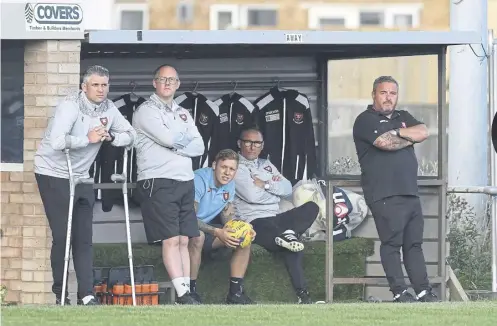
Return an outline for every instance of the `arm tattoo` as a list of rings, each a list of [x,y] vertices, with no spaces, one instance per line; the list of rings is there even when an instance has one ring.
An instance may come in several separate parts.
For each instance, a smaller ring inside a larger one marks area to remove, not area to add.
[[[386,132],[380,136],[374,141],[373,145],[383,150],[390,151],[394,151],[399,150],[408,146],[412,145],[412,142],[411,142],[407,140],[391,134],[389,130],[388,132]]]
[[[199,229],[205,233],[209,233],[213,235],[214,235],[216,228],[206,223],[199,219],[198,220],[198,225]]]
[[[205,233],[211,233],[213,236],[216,228],[204,222],[200,219],[197,219],[199,229]],[[198,210],[198,203],[196,202],[194,202],[194,207],[196,213]]]
[[[233,219],[235,216],[235,210],[232,204],[233,203],[228,203],[223,210],[220,215],[223,225],[227,223],[228,221]]]

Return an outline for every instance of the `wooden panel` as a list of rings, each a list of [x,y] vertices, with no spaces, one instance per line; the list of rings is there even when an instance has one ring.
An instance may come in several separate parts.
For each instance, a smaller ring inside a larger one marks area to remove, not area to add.
[[[94,207],[94,220],[93,218],[94,223],[117,221],[125,221],[125,216],[124,207],[121,205],[114,205],[110,212],[103,212],[101,208],[101,202],[98,200]],[[142,221],[141,211],[139,207],[132,205],[130,205],[129,209],[130,221]]]
[[[378,239],[378,235],[373,217],[369,215],[357,228],[352,231],[353,236]],[[424,236],[423,234],[424,239],[434,240],[438,239],[438,219],[431,217],[425,217],[424,222]]]
[[[419,190],[422,207],[423,212],[424,216],[438,216],[438,196],[437,189],[425,187],[420,187]],[[362,187],[341,187],[344,189],[363,195]]]
[[[116,223],[94,224],[93,229],[93,243],[126,243],[126,226],[124,222],[120,223]],[[135,222],[131,224],[131,239],[132,243],[146,243],[145,231],[142,222]]]
[[[366,272],[368,276],[379,277],[384,277],[385,275],[383,268],[381,264],[382,263],[368,263],[366,266]],[[431,264],[427,264],[427,272],[429,277],[433,277],[438,276],[438,265],[433,263],[429,263]],[[405,276],[407,276],[407,274],[404,266],[402,266],[403,271]]]
[[[424,242],[422,246],[426,263],[438,263],[438,242]],[[373,255],[367,258],[367,262],[381,262],[380,255],[380,241],[375,241],[374,248],[375,251]],[[449,245],[447,242],[446,246],[447,250],[447,255],[449,255]],[[401,253],[401,260],[402,258],[402,251]]]

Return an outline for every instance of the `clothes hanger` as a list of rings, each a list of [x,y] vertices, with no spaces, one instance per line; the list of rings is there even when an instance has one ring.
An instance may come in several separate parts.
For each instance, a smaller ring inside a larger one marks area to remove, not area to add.
[[[273,86],[273,89],[276,88],[276,90],[280,91],[284,91],[288,90],[280,86],[280,80],[279,78],[275,78],[274,80],[273,78],[273,82],[276,84]]]
[[[136,88],[137,85],[136,84],[134,81],[132,81],[128,84],[133,87],[130,93],[130,95],[135,97],[136,99],[140,99],[139,98],[134,92]]]
[[[282,91],[286,91],[287,89],[281,86],[280,85],[280,79],[278,79],[277,82],[277,86],[276,86],[278,90]]]
[[[197,95],[197,92],[196,91],[199,83],[200,82],[196,81],[195,86],[192,92],[193,95]]]
[[[234,84],[234,87],[231,93],[230,92],[230,97],[232,97],[234,95],[238,84],[237,81],[232,81],[232,84]]]

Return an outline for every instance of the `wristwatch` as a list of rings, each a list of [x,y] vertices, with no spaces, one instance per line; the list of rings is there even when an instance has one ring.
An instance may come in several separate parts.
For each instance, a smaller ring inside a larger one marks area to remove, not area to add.
[[[400,137],[400,130],[401,129],[397,128],[393,130],[395,131],[395,132],[398,137]]]
[[[109,142],[113,142],[115,140],[115,136],[109,131],[108,133],[111,139],[110,138]]]
[[[266,180],[264,187],[265,190],[269,190],[270,186],[269,182],[267,181]]]

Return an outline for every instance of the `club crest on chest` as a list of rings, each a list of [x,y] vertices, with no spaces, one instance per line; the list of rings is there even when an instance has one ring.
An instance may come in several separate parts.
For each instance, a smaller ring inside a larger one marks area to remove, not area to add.
[[[204,126],[208,124],[208,116],[206,114],[202,113],[201,113],[199,117],[199,123]]]
[[[244,118],[243,114],[237,114],[236,118],[236,122],[238,125],[242,125],[244,122]]]
[[[298,112],[294,113],[293,121],[297,124],[302,124],[303,122],[303,113],[296,113]]]
[[[187,115],[183,113],[182,113],[178,115],[180,116],[179,117],[185,122],[187,122]]]
[[[103,126],[107,126],[108,122],[108,118],[106,117],[102,117],[101,116],[100,121]]]

